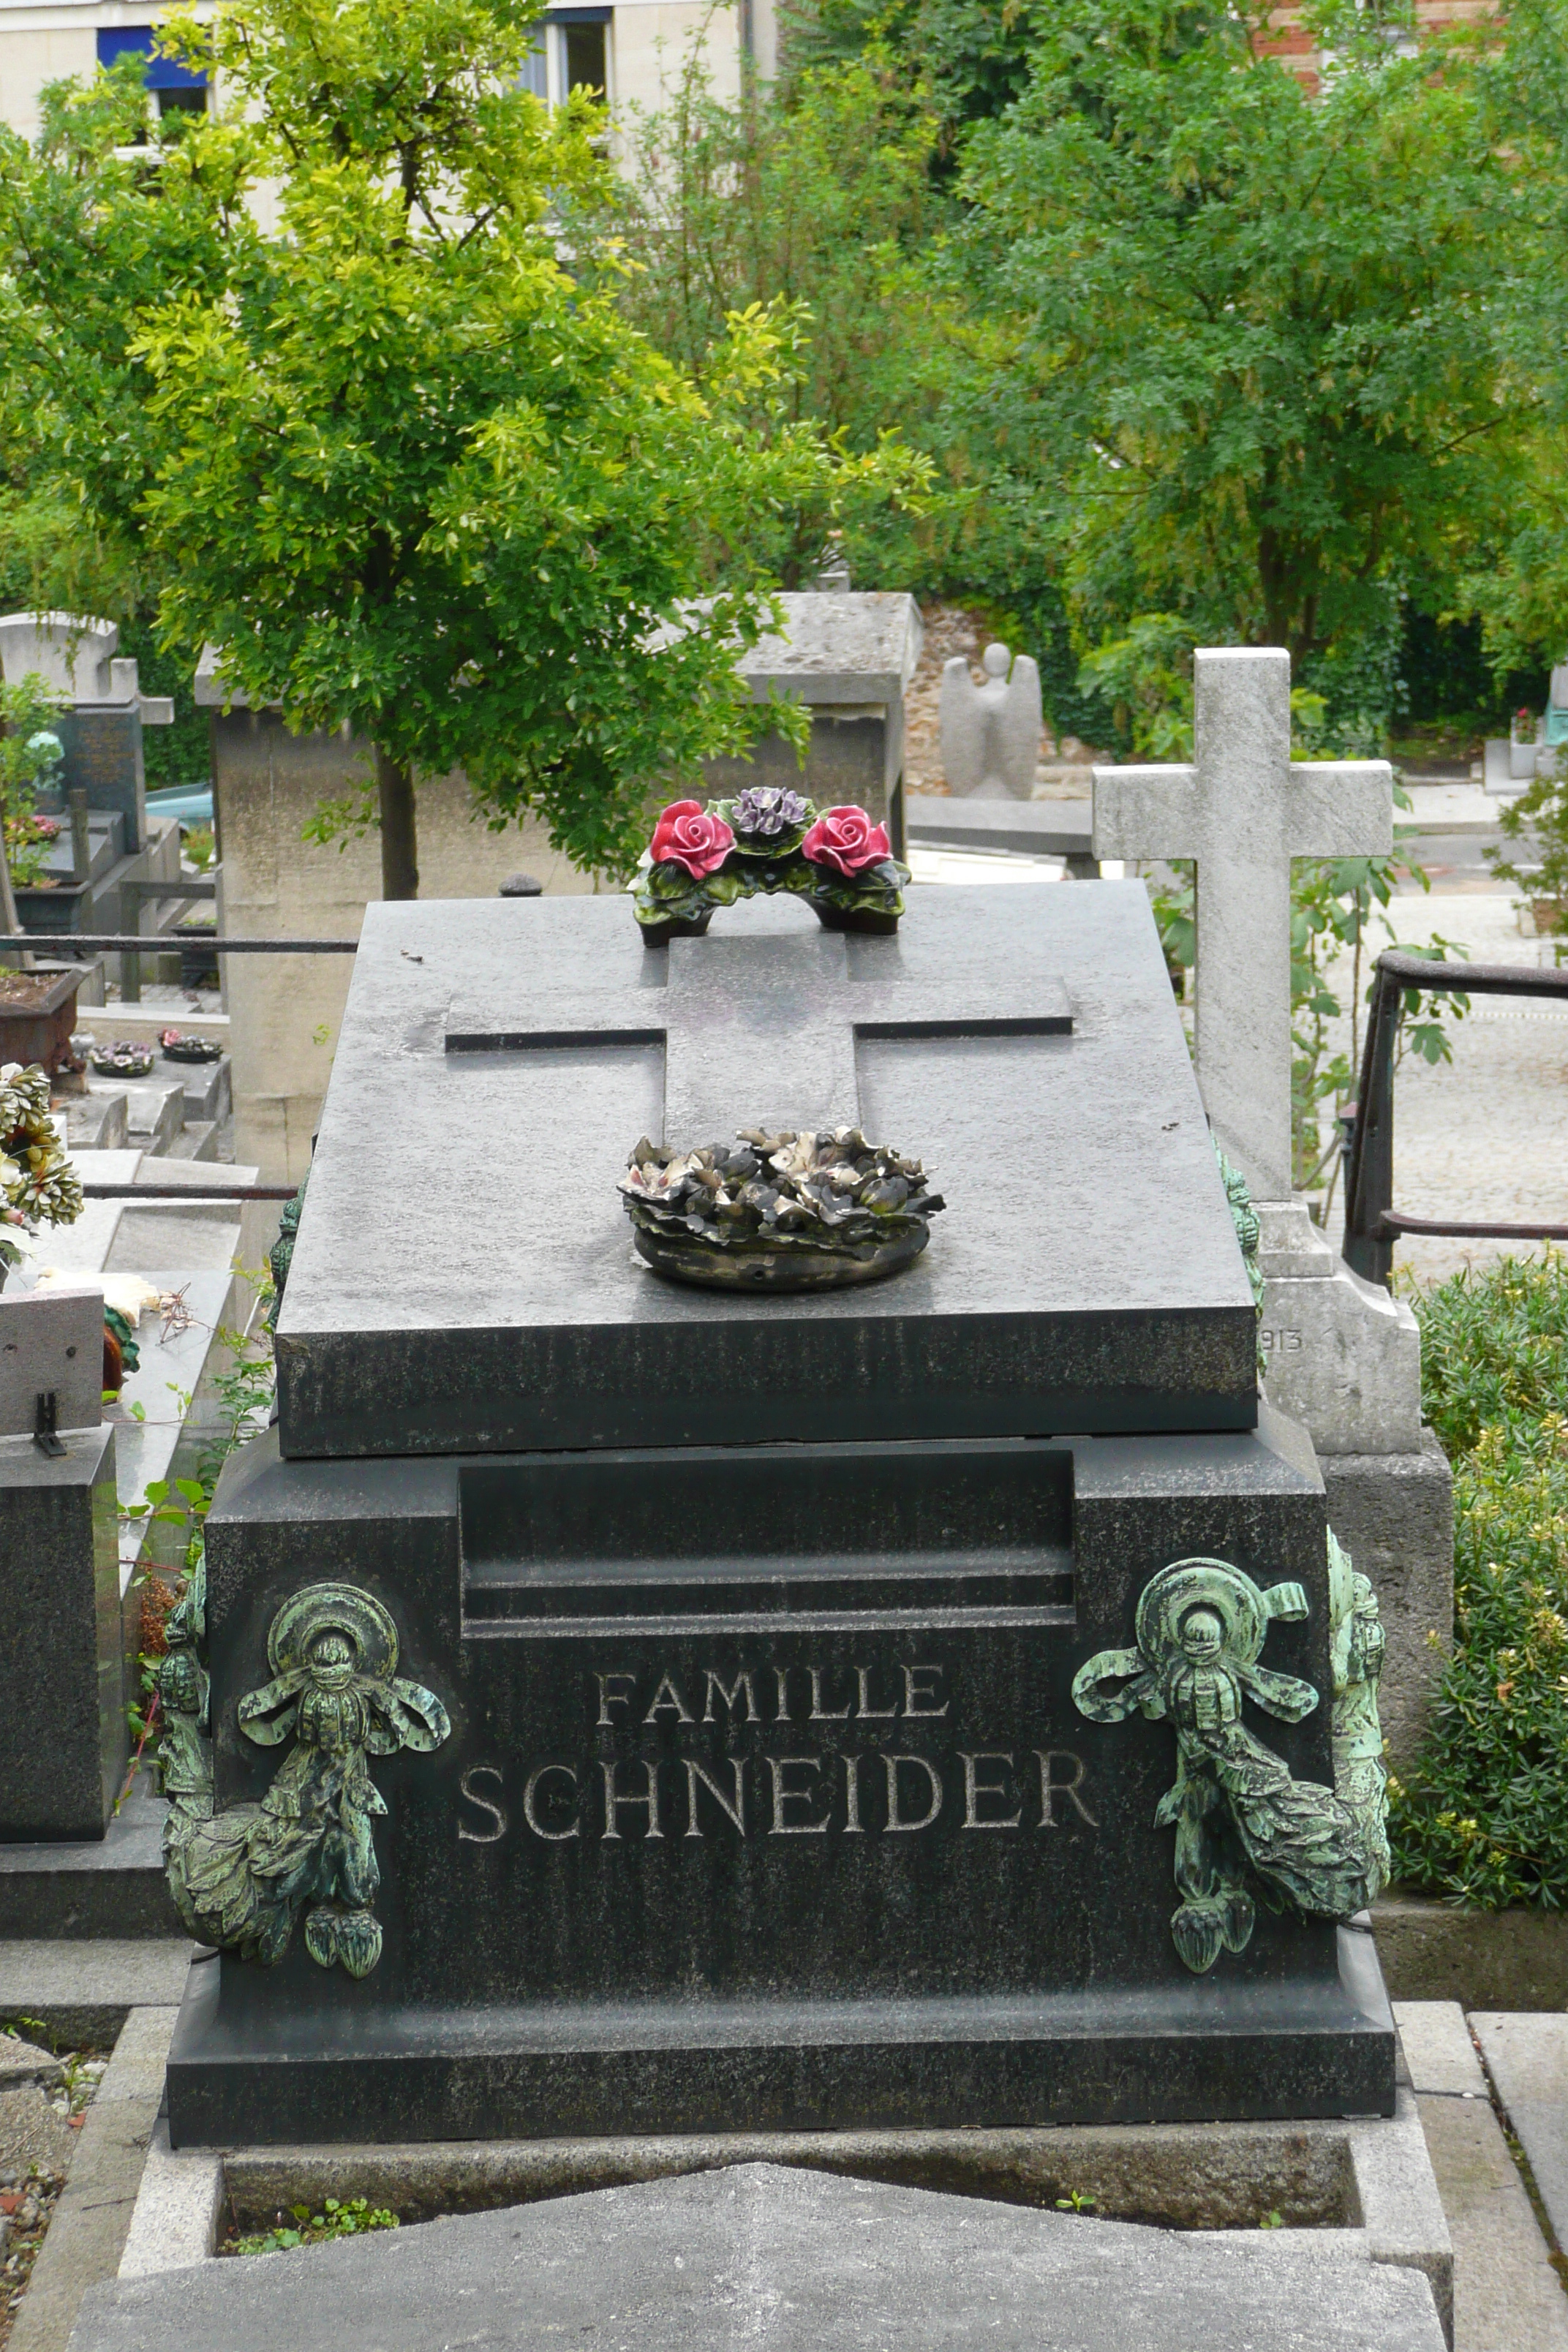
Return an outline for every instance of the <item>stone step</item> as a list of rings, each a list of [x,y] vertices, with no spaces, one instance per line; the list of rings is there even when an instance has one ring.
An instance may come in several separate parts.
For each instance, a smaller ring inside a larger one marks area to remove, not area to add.
[[[184,1128],[173,1142],[168,1156],[173,1160],[216,1162],[220,1123],[217,1119],[192,1119],[187,1118]]]
[[[106,1086],[80,1097],[68,1099],[65,1108],[65,1140],[71,1150],[110,1150],[128,1149],[130,1140],[127,1097],[124,1087],[113,1088]]]

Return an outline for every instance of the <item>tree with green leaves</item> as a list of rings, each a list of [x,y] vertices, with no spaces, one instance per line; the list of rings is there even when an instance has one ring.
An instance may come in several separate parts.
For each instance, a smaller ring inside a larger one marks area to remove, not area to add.
[[[1193,38],[1193,11],[1171,0],[1062,0],[1036,44],[1028,87],[1009,111],[973,129],[961,184],[973,210],[963,249],[972,284],[1025,323],[1016,355],[995,386],[998,425],[1022,467],[1032,442],[1081,639],[1091,645],[1143,614],[1174,614],[1206,640],[1287,646],[1301,683],[1324,695],[1336,735],[1376,733],[1387,719],[1403,589],[1453,575],[1457,560],[1521,494],[1530,390],[1511,370],[1498,291],[1527,231],[1531,195],[1495,143],[1491,113],[1470,62],[1451,45],[1428,41],[1402,55],[1383,23],[1337,6],[1321,12],[1317,37],[1336,50],[1334,71],[1315,95],[1270,48],[1266,10],[1218,14]]]
[[[942,417],[953,365],[920,261],[946,214],[929,171],[938,126],[923,96],[876,53],[795,80],[788,100],[749,78],[734,99],[716,93],[701,44],[693,40],[676,63],[658,110],[628,109],[616,120],[621,168],[565,212],[580,273],[614,298],[619,314],[701,386],[736,311],[767,319],[779,339],[777,370],[755,382],[743,423],[759,448],[776,453],[774,495],[746,515],[742,561],[762,562],[786,589],[810,584],[829,534],[838,534],[857,583],[893,577],[903,586],[954,510],[951,481],[935,453],[951,454]],[[817,425],[839,455],[840,472],[788,463],[789,440]],[[931,462],[908,478],[914,500],[885,495],[889,453],[910,443]]]
[[[639,847],[648,803],[711,752],[742,749],[764,720],[736,676],[735,656],[767,624],[769,575],[743,560],[745,515],[786,477],[813,476],[823,504],[912,487],[906,457],[889,447],[856,473],[807,422],[759,448],[744,414],[778,367],[780,329],[761,312],[730,319],[700,386],[629,329],[607,294],[574,282],[558,256],[552,209],[602,180],[597,117],[582,99],[552,115],[520,84],[529,37],[521,9],[468,0],[232,0],[207,24],[169,19],[160,38],[219,75],[226,113],[138,150],[108,118],[121,85],[52,99],[62,138],[0,154],[0,229],[15,308],[10,390],[37,384],[48,413],[56,472],[156,581],[161,638],[192,656],[212,641],[230,688],[302,728],[349,728],[374,750],[365,793],[323,825],[380,824],[384,895],[416,893],[416,781],[462,767],[493,824],[534,812],[577,866],[623,872]]]

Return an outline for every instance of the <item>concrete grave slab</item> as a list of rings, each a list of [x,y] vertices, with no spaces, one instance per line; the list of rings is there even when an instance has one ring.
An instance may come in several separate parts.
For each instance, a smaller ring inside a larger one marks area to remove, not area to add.
[[[895,2340],[909,2352],[984,2346],[994,2352],[1073,2352],[1113,2334],[1120,2352],[1238,2352],[1288,2340],[1298,2352],[1441,2352],[1443,2336],[1428,2283],[1418,2272],[1325,2252],[1301,2237],[1282,2250],[1257,2233],[1205,2240],[759,2164],[591,2194],[243,2263],[209,2263],[97,2289],[84,2305],[71,2352],[138,2352],[153,2344],[183,2341],[208,2351],[417,2352],[457,2339],[503,2347],[592,2337],[634,2352],[716,2352],[763,2340],[777,2352],[878,2352]]]
[[[792,1438],[949,1437],[1061,1429],[1247,1428],[1255,1420],[1254,1315],[1146,896],[1140,884],[929,892],[897,940],[837,941],[850,982],[879,1001],[903,965],[948,974],[959,1034],[864,1038],[856,1057],[860,1108],[872,1129],[924,1159],[950,1203],[923,1257],[895,1281],[824,1294],[731,1299],[664,1283],[636,1260],[616,1185],[633,1141],[661,1123],[665,1013],[679,973],[725,968],[740,941],[820,948],[809,913],[779,900],[727,910],[719,936],[646,950],[624,900],[430,903],[369,909],[278,1336],[282,1445],[293,1456],[621,1444],[765,1442],[787,1422]],[[1013,980],[1018,1016],[1037,1014],[1046,981],[1066,992],[1072,1034],[965,1034],[965,1001]],[[432,1202],[431,1139],[449,1136],[461,1179]],[[774,1116],[735,1068],[728,1125]],[[447,1051],[447,1036],[506,1038],[510,1027],[555,1045]]]
[[[39,1938],[170,1938],[183,1934],[166,1884],[161,1844],[168,1806],[153,1792],[152,1770],[145,1767],[109,1821],[101,1839],[57,1843],[0,1843],[0,1938],[25,1937],[35,1951]],[[4,1983],[10,1946],[0,1940],[0,1986]]]
[[[121,2030],[110,2059],[74,2140],[68,2179],[12,2326],[6,2352],[63,2352],[85,2292],[117,2271],[131,2222],[162,2094],[163,2069],[175,2013],[167,2007],[132,2009]]]
[[[1560,2247],[1568,2243],[1568,2016],[1546,2014],[1482,2013],[1472,2015],[1469,2022],[1501,2105],[1522,2147]]]

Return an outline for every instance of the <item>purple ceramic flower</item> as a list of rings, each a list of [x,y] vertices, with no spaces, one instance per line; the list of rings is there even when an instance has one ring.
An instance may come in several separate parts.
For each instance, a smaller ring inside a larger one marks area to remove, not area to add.
[[[748,787],[736,797],[731,814],[735,832],[743,836],[773,839],[803,825],[809,814],[808,804],[801,795],[784,787]]]

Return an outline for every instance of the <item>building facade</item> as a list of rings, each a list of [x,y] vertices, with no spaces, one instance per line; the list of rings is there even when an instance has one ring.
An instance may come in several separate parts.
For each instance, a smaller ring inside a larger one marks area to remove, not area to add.
[[[731,5],[712,6],[708,0],[615,0],[615,5],[558,7],[543,15],[528,79],[539,94],[558,104],[574,85],[603,92],[612,108],[657,109],[690,42],[703,42],[718,96],[733,97],[739,90],[742,56],[751,56],[763,79],[772,78],[777,59],[773,0],[733,0]],[[84,79],[130,49],[148,56],[147,79],[160,111],[203,109],[222,101],[204,78],[151,54],[156,13],[142,0],[0,0],[0,120],[28,138],[38,130],[40,93],[48,83],[73,77]]]

